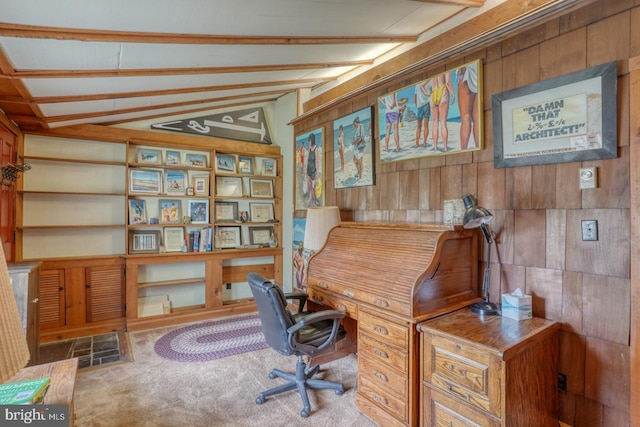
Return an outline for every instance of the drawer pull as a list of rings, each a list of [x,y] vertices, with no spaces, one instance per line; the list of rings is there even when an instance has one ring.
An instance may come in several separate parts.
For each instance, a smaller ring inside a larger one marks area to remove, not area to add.
[[[327,283],[323,282],[319,282],[318,281],[317,286],[322,288],[327,289],[329,288],[329,285]]]
[[[387,359],[389,357],[387,353],[379,349],[375,348],[374,347],[373,351],[376,355],[382,358]]]
[[[375,305],[382,307],[389,307],[389,302],[385,300],[375,299],[374,302]]]
[[[374,376],[381,380],[385,382],[388,382],[388,377],[385,375],[377,371],[375,371],[374,374]]]
[[[452,385],[451,384],[447,384],[447,391],[448,391],[453,394],[466,401],[469,401],[469,396],[470,395],[461,393],[453,389]]]
[[[312,295],[312,299],[316,301],[321,301],[319,302],[323,301],[323,297],[318,295]]]
[[[372,328],[374,331],[384,335],[388,335],[389,333],[388,329],[385,328],[380,326],[373,326],[373,328]]]
[[[340,311],[345,312],[347,311],[347,307],[345,305],[338,303],[336,305],[336,309]]]
[[[346,296],[350,298],[352,298],[356,295],[351,291],[345,290],[344,289],[343,294]]]
[[[372,392],[372,395],[374,399],[380,403],[385,404],[383,405],[388,405],[388,403],[387,399],[381,396],[376,393]]]

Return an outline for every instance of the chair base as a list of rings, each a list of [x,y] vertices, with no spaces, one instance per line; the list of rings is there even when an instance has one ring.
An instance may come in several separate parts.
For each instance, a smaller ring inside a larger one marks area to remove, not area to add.
[[[322,380],[311,379],[319,370],[319,364],[308,370],[307,365],[303,360],[303,356],[299,356],[296,368],[296,375],[275,369],[268,375],[272,379],[279,377],[287,381],[286,383],[265,391],[260,394],[256,400],[256,404],[262,404],[267,397],[289,391],[297,388],[300,394],[303,404],[303,409],[299,414],[306,419],[310,414],[310,406],[307,389],[333,389],[338,396],[344,393],[344,386],[340,383]]]

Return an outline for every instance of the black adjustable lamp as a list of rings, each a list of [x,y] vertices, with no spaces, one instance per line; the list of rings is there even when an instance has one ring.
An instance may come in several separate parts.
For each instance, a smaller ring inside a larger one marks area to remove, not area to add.
[[[468,229],[473,228],[480,228],[488,244],[487,263],[484,273],[482,287],[482,295],[483,301],[472,304],[470,308],[473,312],[485,315],[493,315],[500,314],[500,310],[496,303],[489,302],[490,274],[490,268],[491,246],[493,242],[488,224],[493,219],[493,215],[486,209],[478,206],[474,197],[470,194],[463,195],[463,202],[466,209],[463,220],[463,226]]]

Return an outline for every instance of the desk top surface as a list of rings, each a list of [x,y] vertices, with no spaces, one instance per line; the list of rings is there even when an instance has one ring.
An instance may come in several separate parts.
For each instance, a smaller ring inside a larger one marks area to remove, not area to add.
[[[13,382],[46,377],[51,377],[51,382],[49,388],[45,396],[44,404],[65,404],[67,405],[72,403],[78,364],[78,358],[73,358],[60,361],[26,367],[22,369],[6,382]]]

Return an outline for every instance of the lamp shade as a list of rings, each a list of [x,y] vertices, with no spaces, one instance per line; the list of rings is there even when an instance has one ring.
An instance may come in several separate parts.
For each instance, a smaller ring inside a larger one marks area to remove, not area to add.
[[[303,244],[305,249],[313,251],[318,251],[325,244],[329,231],[334,227],[340,223],[340,213],[337,206],[330,206],[326,207],[320,207],[307,209],[306,225]]]
[[[30,358],[28,346],[14,294],[2,245],[0,245],[0,383],[4,382],[15,375],[19,370],[25,367]]]
[[[464,228],[476,228],[484,224],[491,222],[494,216],[486,209],[478,206],[474,197],[468,193],[463,196],[463,202],[466,209],[463,219],[463,224]]]

